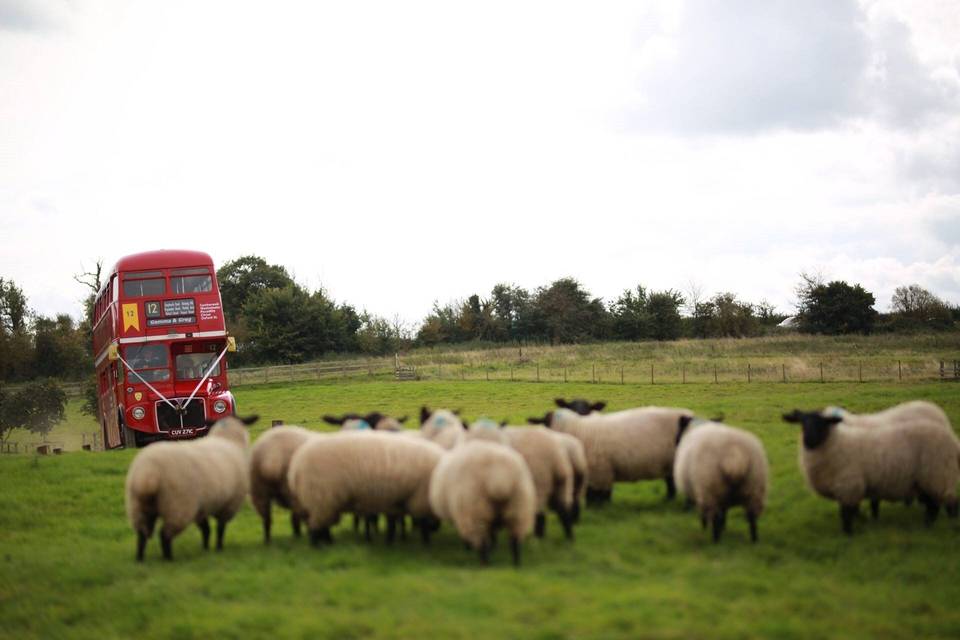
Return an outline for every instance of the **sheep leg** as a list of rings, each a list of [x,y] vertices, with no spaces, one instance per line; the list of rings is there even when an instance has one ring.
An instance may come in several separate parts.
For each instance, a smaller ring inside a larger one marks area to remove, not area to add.
[[[406,516],[399,516],[398,525],[399,523],[399,532],[401,540],[407,540],[406,521]]]
[[[581,507],[579,499],[575,499],[572,506],[570,514],[573,523],[578,523],[580,520],[580,513]]]
[[[299,515],[295,512],[291,512],[291,522],[293,533],[296,537],[301,537],[301,519]]]
[[[605,491],[604,493],[603,502],[608,503],[612,502],[613,487],[611,485],[611,488]]]
[[[202,536],[202,545],[204,550],[209,550],[210,527],[209,522],[207,518],[202,519],[197,521],[197,525],[201,532]]]
[[[946,503],[945,508],[948,517],[952,519],[957,518],[960,513],[960,508],[958,508],[958,501],[954,498]]]
[[[481,564],[485,566],[489,564],[489,558],[491,545],[489,539],[485,539],[481,544],[479,548],[479,555]]]
[[[752,543],[756,543],[758,539],[757,524],[757,516],[753,512],[747,511],[747,518],[749,525],[751,541]]]
[[[563,527],[566,539],[571,541],[574,539],[573,524],[573,518],[571,512],[563,509],[558,512],[558,516]]]
[[[666,490],[666,500],[673,500],[676,495],[676,488],[674,479],[671,473],[665,476]]]
[[[595,489],[588,487],[586,493],[586,502],[588,506],[593,506],[598,505],[602,503],[603,491],[601,490]]]
[[[144,552],[147,540],[147,535],[142,531],[137,531],[137,551],[136,558],[138,562],[143,562],[144,558]]]
[[[517,536],[511,536],[511,552],[514,566],[519,567],[521,562],[520,541]]]
[[[142,562],[144,558],[144,553],[147,540],[152,537],[156,522],[157,515],[146,515],[143,527],[137,531],[138,540],[137,543],[137,561]]]
[[[163,558],[168,561],[173,561],[172,546],[172,535],[162,530],[160,535]]]
[[[364,517],[364,536],[366,541],[371,541],[371,532],[377,533],[378,527],[379,514],[372,515],[368,515]]]
[[[919,498],[920,502],[925,505],[926,508],[924,521],[927,526],[932,525],[936,520],[938,516],[940,508],[939,502],[929,494],[921,492]]]
[[[540,512],[535,515],[535,524],[534,533],[537,538],[543,538],[545,534],[546,518],[545,513]]]
[[[880,500],[875,498],[870,500],[870,504],[871,514],[873,519],[878,519],[879,515]]]
[[[223,518],[217,518],[216,541],[216,551],[222,551],[223,547],[223,540],[227,524],[227,519]]]
[[[386,541],[389,546],[394,542],[396,534],[397,520],[397,516],[389,515],[387,517],[387,524]]]
[[[355,513],[353,515],[353,528],[355,532],[359,532],[360,528],[360,518],[359,514]]]
[[[726,513],[721,509],[716,512],[713,517],[712,526],[713,542],[718,543],[725,527],[725,521]]]
[[[855,518],[859,512],[859,504],[851,505],[840,504],[840,512],[843,532],[851,536],[853,532],[853,523]]]

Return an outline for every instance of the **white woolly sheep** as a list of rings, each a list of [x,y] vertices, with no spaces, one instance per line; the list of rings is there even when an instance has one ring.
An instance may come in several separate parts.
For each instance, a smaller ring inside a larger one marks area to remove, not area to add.
[[[714,542],[718,542],[725,528],[727,510],[735,505],[744,507],[749,525],[751,540],[757,541],[757,519],[763,511],[768,487],[768,462],[762,443],[751,433],[712,421],[691,419],[684,416],[681,420],[682,427],[674,464],[674,477],[679,489],[690,503],[697,505],[703,527],[712,522]]]
[[[322,435],[297,426],[283,425],[268,430],[258,437],[251,449],[250,464],[250,486],[251,500],[255,509],[260,516],[263,524],[264,542],[269,544],[271,533],[271,503],[274,501],[284,508],[291,509],[291,495],[287,480],[287,474],[291,458],[296,450],[311,437]],[[301,533],[300,519],[296,511],[291,510],[291,522],[294,535],[299,537]]]
[[[571,521],[575,523],[579,522],[581,503],[585,497],[588,468],[584,448],[581,442],[573,436],[558,431],[548,430],[560,443],[567,455],[573,472],[573,501],[571,509]]]
[[[541,427],[524,427],[508,426],[501,429],[507,443],[523,457],[531,472],[537,496],[537,508],[534,531],[535,536],[541,538],[545,535],[546,520],[545,515],[547,506],[557,514],[567,538],[573,539],[574,472],[566,447],[551,430]]]
[[[392,434],[372,431],[330,433],[328,437],[311,439],[297,450],[290,463],[288,481],[298,515],[306,520],[312,544],[318,545],[321,540],[332,541],[329,528],[338,522],[341,514],[346,511],[368,514],[385,513],[389,516],[411,515],[421,528],[424,541],[428,543],[433,519],[428,499],[430,477],[443,452],[442,448],[430,442],[398,437]],[[388,542],[392,541],[394,532],[388,528]]]
[[[529,418],[529,423],[546,425],[554,430],[572,435],[582,442],[587,459],[588,473],[586,497],[588,504],[605,502],[611,499],[614,482],[663,478],[666,484],[666,497],[671,500],[675,495],[675,486],[672,473],[675,450],[681,417],[694,415],[690,410],[678,408],[643,407],[607,414],[592,413],[583,417],[570,410],[561,408],[548,413],[542,418]]]
[[[847,425],[843,414],[794,411],[783,416],[785,421],[802,425],[801,452],[801,468],[811,489],[824,497],[835,500],[839,503],[843,532],[851,534],[854,519],[862,499],[901,500],[917,494],[926,508],[925,520],[929,525],[935,521],[942,504],[951,518],[958,515],[956,485],[960,475],[960,443],[953,431],[941,422],[924,418],[902,423],[894,421],[866,428]]]
[[[432,411],[425,406],[421,408],[420,420],[421,424],[421,433],[423,437],[447,449],[451,449],[461,442],[464,435],[465,426],[460,419],[457,411],[441,410]]]
[[[536,493],[537,503],[534,532],[536,537],[541,538],[545,535],[547,506],[557,513],[567,537],[572,539],[574,477],[571,463],[564,444],[556,437],[556,433],[541,427],[511,427],[482,418],[470,424],[465,437],[466,441],[484,440],[510,446],[522,456],[531,472]]]
[[[137,534],[137,561],[143,561],[146,542],[152,535],[157,519],[164,519],[160,535],[163,557],[172,561],[172,540],[193,521],[201,531],[204,550],[209,548],[209,517],[216,519],[217,527],[216,549],[221,550],[226,526],[243,504],[249,488],[249,475],[246,449],[249,439],[246,426],[257,420],[256,416],[244,419],[228,416],[215,423],[206,438],[189,441],[156,443],[140,451],[131,463],[126,479],[125,492],[126,512],[131,525]]]
[[[506,528],[509,532],[514,565],[520,564],[520,543],[530,532],[533,526],[536,506],[536,496],[530,471],[520,454],[504,445],[478,440],[463,443],[443,455],[433,474],[430,484],[430,505],[437,516],[454,524],[461,538],[472,548],[479,551],[481,563],[488,564],[490,550],[500,527]]]

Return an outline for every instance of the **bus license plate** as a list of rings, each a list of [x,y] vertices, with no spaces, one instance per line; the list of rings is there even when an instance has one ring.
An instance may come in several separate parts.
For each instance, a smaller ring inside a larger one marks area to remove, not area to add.
[[[195,435],[196,430],[192,428],[185,428],[181,429],[176,429],[168,431],[171,437],[180,437],[191,436]]]

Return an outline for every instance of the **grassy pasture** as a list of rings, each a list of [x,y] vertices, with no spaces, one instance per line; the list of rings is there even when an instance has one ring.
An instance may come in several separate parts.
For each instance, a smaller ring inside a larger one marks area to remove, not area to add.
[[[759,434],[767,449],[773,477],[768,509],[760,521],[760,543],[751,546],[743,518],[734,510],[721,545],[713,545],[694,514],[665,501],[662,481],[617,486],[612,505],[585,511],[573,545],[566,542],[554,517],[549,518],[546,539],[524,544],[524,567],[514,571],[502,541],[489,568],[482,568],[446,525],[428,549],[412,538],[387,548],[381,538],[368,545],[354,535],[346,518],[334,532],[335,546],[318,550],[290,537],[283,514],[276,514],[274,545],[262,546],[259,521],[248,505],[229,527],[223,553],[201,551],[199,532],[190,528],[174,542],[175,563],[163,563],[155,537],[141,566],[134,562],[134,538],[125,520],[121,487],[133,452],[69,453],[58,457],[0,456],[3,492],[0,510],[0,638],[210,637],[534,637],[957,637],[960,633],[960,523],[942,518],[931,529],[922,526],[922,508],[885,504],[879,521],[860,520],[853,538],[842,536],[836,506],[808,492],[797,467],[797,430],[779,421],[782,410],[836,403],[857,411],[875,410],[906,399],[925,398],[940,403],[960,426],[960,393],[954,384],[762,384],[612,385],[454,381],[396,383],[377,381],[284,384],[245,387],[236,391],[242,412],[262,415],[254,436],[276,418],[317,428],[324,412],[375,409],[415,416],[421,404],[461,408],[468,417],[483,415],[515,421],[546,411],[556,395],[602,398],[614,409],[649,403],[687,406],[707,416],[722,411],[728,421]],[[77,416],[64,430],[93,430]]]

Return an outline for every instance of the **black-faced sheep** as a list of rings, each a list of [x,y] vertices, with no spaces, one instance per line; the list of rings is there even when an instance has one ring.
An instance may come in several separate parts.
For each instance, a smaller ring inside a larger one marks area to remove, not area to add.
[[[258,437],[251,449],[250,464],[250,487],[252,504],[262,519],[264,543],[269,543],[271,535],[271,505],[274,501],[284,508],[291,509],[291,496],[287,478],[290,461],[295,451],[311,437],[321,435],[298,426],[284,425],[266,431]],[[296,511],[291,511],[291,524],[295,536],[300,536],[300,520]]]
[[[441,410],[431,411],[428,407],[423,406],[420,415],[421,427],[420,431],[423,437],[447,449],[451,449],[461,441],[464,435],[465,426],[459,417],[457,411]]]
[[[430,504],[434,513],[441,519],[453,522],[461,538],[472,548],[478,551],[482,563],[486,564],[497,533],[500,528],[506,528],[509,532],[514,565],[520,564],[520,544],[533,528],[536,506],[536,495],[530,471],[520,454],[505,445],[479,440],[464,442],[443,455],[433,474],[430,484]]]
[[[529,423],[544,424],[552,429],[574,436],[583,444],[588,466],[587,492],[586,496],[588,504],[610,501],[614,482],[664,478],[668,500],[674,497],[673,463],[679,427],[679,417],[693,415],[690,410],[677,408],[642,407],[608,414],[593,413],[583,416],[562,408],[549,412],[542,418],[529,418]]]
[[[256,415],[243,420],[229,415],[211,426],[208,437],[190,441],[156,443],[140,451],[131,464],[126,478],[125,497],[127,516],[137,535],[137,561],[143,560],[146,541],[151,537],[157,520],[164,520],[160,535],[163,557],[172,561],[172,540],[191,523],[196,523],[202,534],[203,548],[209,548],[209,518],[215,518],[217,525],[216,549],[222,549],[226,526],[243,504],[249,489],[249,475],[246,449],[249,439],[246,426],[257,420]]]
[[[694,420],[684,415],[681,419],[680,441],[677,448],[674,465],[674,477],[680,491],[691,502],[697,505],[704,528],[712,522],[714,543],[719,541],[726,524],[726,512],[730,507],[744,506],[753,543],[757,541],[757,520],[764,508],[768,485],[768,463],[762,443],[756,436],[745,431],[710,421]]]
[[[288,481],[294,500],[294,507],[307,522],[312,544],[317,545],[321,540],[332,541],[329,528],[338,522],[341,514],[346,511],[368,514],[384,513],[390,516],[411,515],[420,525],[425,542],[433,529],[428,526],[432,519],[428,497],[430,477],[443,452],[442,448],[430,442],[397,437],[393,434],[370,431],[354,431],[331,434],[323,438],[311,439],[297,450],[290,463]]]
[[[867,427],[846,425],[844,415],[835,411],[794,412],[783,415],[785,421],[802,425],[800,466],[812,490],[839,503],[843,532],[850,534],[861,499],[901,501],[916,494],[926,507],[925,521],[930,525],[936,518],[942,504],[950,517],[957,517],[956,485],[960,475],[960,443],[952,430],[941,422],[926,418],[902,422],[892,421]]]

